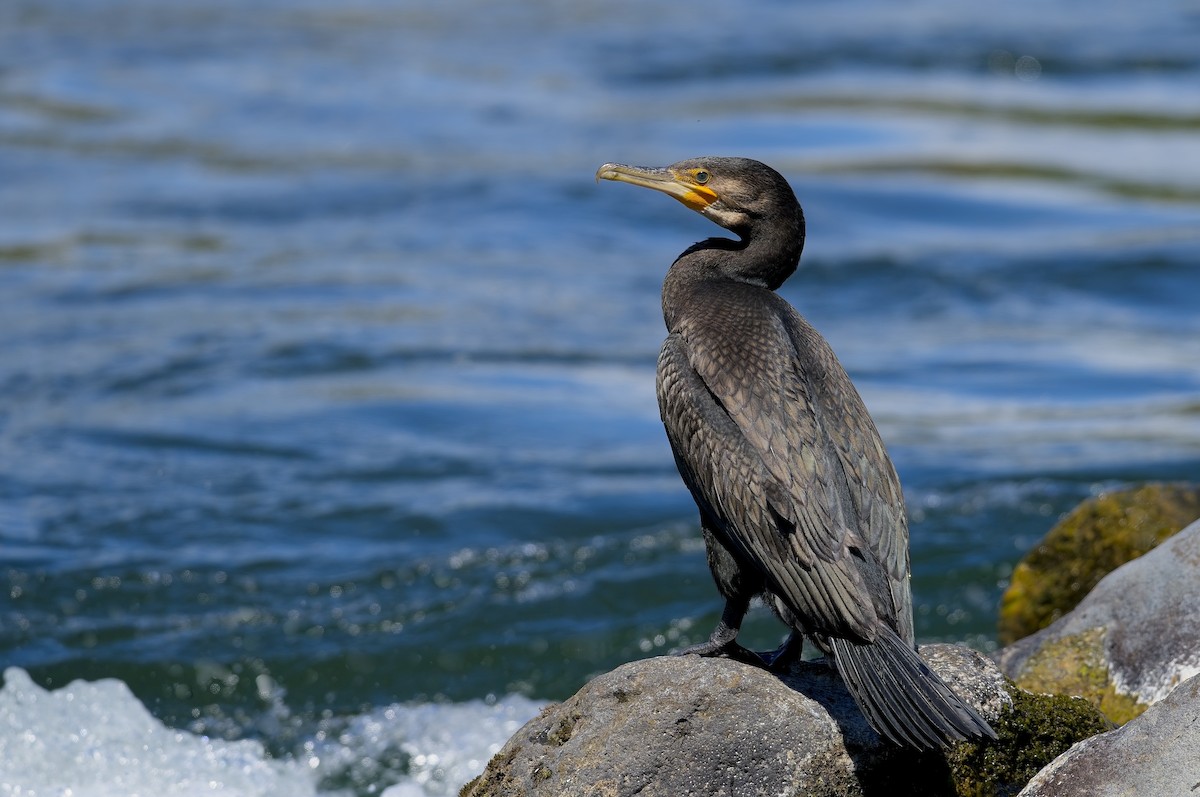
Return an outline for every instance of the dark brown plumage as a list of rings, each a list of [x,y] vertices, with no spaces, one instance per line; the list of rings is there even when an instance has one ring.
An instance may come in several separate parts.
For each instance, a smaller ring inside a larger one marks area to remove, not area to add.
[[[915,653],[909,573],[907,522],[898,478],[862,400],[825,340],[775,290],[796,270],[804,242],[804,217],[792,189],[781,175],[758,161],[736,158],[699,158],[656,170],[606,163],[596,176],[661,190],[738,235],[738,241],[715,237],[689,247],[672,265],[663,284],[663,314],[669,334],[659,356],[657,389],[661,414],[681,476],[698,504],[710,567],[727,606],[709,641],[681,652],[729,656],[778,667],[798,656],[805,635],[832,659],[871,726],[894,743],[928,750],[970,737],[995,736],[989,725],[930,670]],[[794,632],[775,655],[760,656],[743,649],[735,640],[751,599],[758,594]]]

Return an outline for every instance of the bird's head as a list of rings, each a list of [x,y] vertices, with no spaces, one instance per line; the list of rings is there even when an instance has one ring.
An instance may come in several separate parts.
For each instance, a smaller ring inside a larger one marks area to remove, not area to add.
[[[599,167],[596,178],[630,183],[663,192],[736,234],[741,240],[735,243],[722,238],[709,239],[693,245],[676,260],[671,272],[679,275],[717,272],[728,278],[776,289],[795,271],[804,245],[805,225],[802,209],[787,181],[775,170],[757,161],[743,158],[707,157],[681,161],[666,167],[648,168],[609,163]]]
[[[747,158],[706,157],[684,160],[666,167],[650,168],[608,163],[597,169],[596,178],[630,183],[660,191],[669,195],[723,227],[745,237],[763,221],[799,217],[800,207],[790,186],[778,172],[762,163]]]

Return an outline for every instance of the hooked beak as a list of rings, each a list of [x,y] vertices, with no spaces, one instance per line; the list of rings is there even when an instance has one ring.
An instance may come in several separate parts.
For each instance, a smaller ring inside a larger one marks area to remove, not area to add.
[[[697,183],[688,172],[676,172],[669,168],[654,168],[638,167],[612,163],[606,163],[597,170],[596,179],[623,182],[656,190],[673,197],[692,210],[702,213],[720,198],[712,189]]]

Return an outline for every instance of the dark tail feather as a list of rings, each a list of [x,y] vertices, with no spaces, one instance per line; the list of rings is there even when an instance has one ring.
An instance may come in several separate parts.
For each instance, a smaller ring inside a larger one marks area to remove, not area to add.
[[[881,735],[895,744],[920,749],[944,748],[955,742],[978,737],[996,738],[996,734],[972,707],[957,696],[919,657],[914,649],[889,629],[884,629],[872,644],[860,644],[844,639],[830,638],[837,667],[853,698],[872,727]]]

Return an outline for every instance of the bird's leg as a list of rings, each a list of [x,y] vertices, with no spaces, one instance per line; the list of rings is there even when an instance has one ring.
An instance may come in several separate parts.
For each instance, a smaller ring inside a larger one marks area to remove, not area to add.
[[[721,618],[708,641],[674,652],[678,656],[694,654],[706,657],[711,656],[723,656],[761,667],[767,664],[759,655],[745,648],[736,641],[741,624],[749,606],[749,598],[734,597],[727,599]]]
[[[777,673],[787,671],[795,661],[799,661],[803,653],[804,635],[797,631],[792,631],[782,645],[773,652],[756,654],[765,662],[769,670]]]

